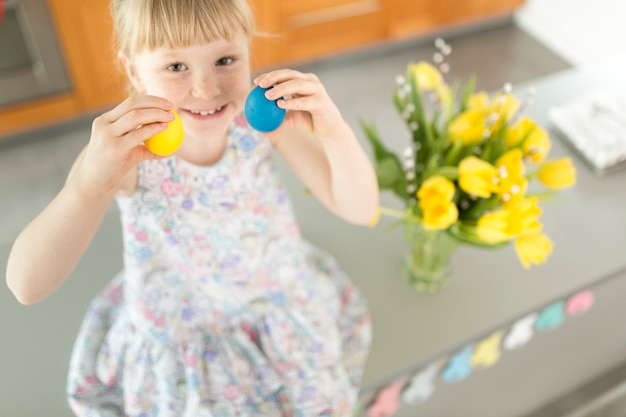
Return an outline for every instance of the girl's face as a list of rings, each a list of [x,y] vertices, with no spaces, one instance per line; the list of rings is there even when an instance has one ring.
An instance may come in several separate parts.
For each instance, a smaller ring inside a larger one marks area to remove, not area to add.
[[[230,41],[222,39],[210,43],[175,49],[161,48],[154,50],[144,50],[134,56],[132,61],[121,57],[133,85],[140,93],[166,98],[173,103],[175,110],[179,113],[185,129],[185,140],[183,144],[188,150],[215,149],[208,141],[215,143],[217,139],[225,139],[231,122],[243,109],[246,97],[251,88],[251,77],[249,65],[249,50],[247,37],[242,35]],[[194,149],[190,147],[195,144]]]

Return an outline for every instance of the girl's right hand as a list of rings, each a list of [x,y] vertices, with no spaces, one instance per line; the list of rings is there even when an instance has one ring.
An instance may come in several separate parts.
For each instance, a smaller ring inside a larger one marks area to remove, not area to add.
[[[81,193],[97,196],[116,190],[121,180],[128,171],[138,163],[144,160],[162,158],[150,152],[142,143],[155,134],[166,129],[168,123],[175,119],[170,111],[172,103],[163,98],[152,96],[138,96],[129,98],[110,111],[103,114],[94,120],[89,143],[86,148],[82,160],[77,165],[74,173],[68,179],[68,183],[73,183]]]

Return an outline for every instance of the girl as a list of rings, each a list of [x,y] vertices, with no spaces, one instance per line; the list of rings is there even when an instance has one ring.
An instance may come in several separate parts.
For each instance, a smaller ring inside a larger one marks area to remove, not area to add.
[[[136,94],[94,120],[90,141],[71,169],[66,184],[52,202],[17,238],[8,261],[7,283],[19,301],[30,305],[52,294],[70,274],[92,238],[113,199],[119,206],[124,234],[124,270],[96,297],[87,313],[77,339],[70,366],[68,394],[72,409],[80,416],[351,416],[370,341],[370,326],[365,301],[331,256],[302,240],[284,188],[279,183],[270,153],[276,149],[310,190],[333,212],[350,222],[366,225],[375,215],[379,194],[373,170],[357,139],[316,76],[286,69],[269,72],[254,79],[255,84],[272,88],[265,94],[287,110],[285,121],[277,133],[268,138],[251,130],[240,113],[250,88],[249,43],[254,31],[252,13],[244,0],[113,0],[112,7],[121,61]],[[156,157],[142,143],[172,121],[172,108],[181,116],[185,132],[183,144],[172,157]]]

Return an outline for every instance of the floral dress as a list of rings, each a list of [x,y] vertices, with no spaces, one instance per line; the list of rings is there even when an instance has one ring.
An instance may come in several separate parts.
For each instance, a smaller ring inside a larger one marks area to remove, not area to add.
[[[364,298],[331,256],[301,238],[285,188],[280,184],[271,156],[271,143],[248,127],[242,116],[234,120],[223,157],[211,167],[196,166],[175,156],[139,164],[137,190],[131,197],[118,196],[124,239],[124,270],[94,299],[83,321],[72,356],[68,381],[68,396],[71,407],[79,416],[211,417],[224,416],[351,416],[371,338],[370,320]]]

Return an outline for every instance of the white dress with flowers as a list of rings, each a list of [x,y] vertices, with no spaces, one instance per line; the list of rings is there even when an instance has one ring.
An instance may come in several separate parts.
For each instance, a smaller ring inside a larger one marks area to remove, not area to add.
[[[271,143],[250,129],[241,116],[234,121],[222,160],[210,167],[199,167],[175,157],[140,163],[137,191],[130,197],[118,197],[124,236],[124,270],[93,300],[79,332],[70,366],[68,397],[73,410],[80,416],[200,417],[205,416],[350,416],[354,405],[371,337],[370,323],[365,301],[332,257],[302,239],[285,190],[280,184],[271,157]]]

